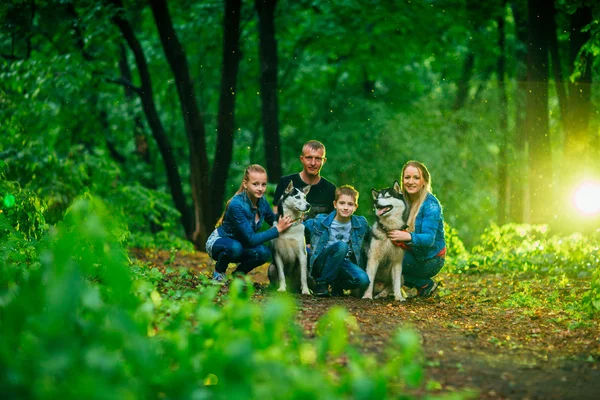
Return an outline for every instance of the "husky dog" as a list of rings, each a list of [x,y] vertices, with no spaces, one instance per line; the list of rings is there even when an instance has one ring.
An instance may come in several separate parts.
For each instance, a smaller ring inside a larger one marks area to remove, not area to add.
[[[279,235],[272,243],[274,261],[276,265],[279,279],[279,285],[278,292],[286,292],[286,276],[295,290],[301,289],[301,292],[304,296],[310,294],[307,283],[307,253],[304,232],[305,226],[301,223],[305,213],[310,209],[310,205],[306,200],[306,196],[311,188],[310,184],[301,190],[293,187],[291,180],[278,203],[278,216],[289,215],[294,222],[291,227]],[[298,271],[300,275],[298,283]],[[274,224],[276,227],[277,221]]]
[[[402,195],[399,182],[395,181],[392,188],[386,188],[379,191],[372,189],[377,221],[372,227],[372,238],[370,242],[366,272],[371,283],[364,294],[362,299],[373,299],[373,288],[376,281],[384,284],[384,288],[375,298],[386,297],[392,289],[396,301],[406,301],[401,291],[402,265],[404,250],[393,243],[387,236],[388,231],[405,229],[409,211]]]

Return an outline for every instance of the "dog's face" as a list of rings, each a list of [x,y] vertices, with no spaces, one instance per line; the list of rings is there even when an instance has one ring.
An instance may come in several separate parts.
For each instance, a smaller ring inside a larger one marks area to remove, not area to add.
[[[397,218],[402,218],[405,222],[408,218],[408,209],[400,188],[399,182],[395,180],[393,187],[380,190],[372,189],[372,193],[376,215],[378,220],[390,217]]]
[[[293,187],[293,183],[291,180],[290,182],[285,190],[281,200],[281,202],[287,211],[296,211],[302,213],[307,212],[310,208],[310,204],[306,200],[306,195],[309,193],[311,186],[309,185],[305,187],[301,190]]]

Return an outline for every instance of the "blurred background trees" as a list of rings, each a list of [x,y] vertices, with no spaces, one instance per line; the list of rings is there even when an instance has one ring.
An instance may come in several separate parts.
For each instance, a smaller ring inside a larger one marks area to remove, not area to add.
[[[326,144],[328,161],[322,174],[338,185],[353,184],[363,195],[358,213],[371,217],[369,190],[390,185],[410,158],[426,162],[432,174],[434,192],[445,207],[445,218],[470,245],[490,223],[545,222],[567,229],[597,227],[598,217],[578,217],[572,206],[573,191],[586,179],[600,180],[599,92],[597,88],[600,42],[600,7],[593,1],[559,0],[429,1],[345,0],[325,2],[279,0],[225,1],[108,0],[104,1],[12,0],[0,5],[0,118],[1,124],[0,157],[7,165],[5,177],[45,199],[45,220],[51,224],[59,220],[75,196],[87,192],[103,198],[127,216],[130,231],[187,238],[201,250],[226,200],[238,189],[244,166],[257,162],[267,167],[272,183],[281,175],[300,171],[298,159],[303,142],[313,138]]]

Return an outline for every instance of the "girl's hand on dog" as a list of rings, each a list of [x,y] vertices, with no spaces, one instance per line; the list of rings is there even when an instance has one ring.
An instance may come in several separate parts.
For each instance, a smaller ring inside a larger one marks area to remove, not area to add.
[[[409,232],[400,230],[391,230],[393,231],[389,231],[387,235],[389,239],[390,239],[395,242],[410,242],[412,238],[411,234]]]
[[[276,227],[280,234],[281,233],[285,231],[289,228],[290,228],[293,222],[292,221],[290,217],[290,216],[285,215],[287,216],[280,217],[279,219]]]

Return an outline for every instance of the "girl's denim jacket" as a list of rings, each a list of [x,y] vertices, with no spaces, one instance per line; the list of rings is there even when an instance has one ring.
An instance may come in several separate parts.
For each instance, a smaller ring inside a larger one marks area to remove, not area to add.
[[[277,228],[273,227],[263,232],[259,232],[265,220],[271,227],[275,219],[275,215],[272,211],[267,200],[263,196],[258,200],[256,209],[252,204],[246,193],[242,192],[234,196],[231,200],[226,210],[223,222],[217,229],[220,237],[228,237],[239,241],[244,248],[252,248],[267,241],[278,237],[279,235]],[[255,223],[255,219],[258,212],[260,219]]]
[[[315,217],[304,222],[310,241],[312,252],[310,259],[309,271],[311,270],[315,260],[327,245],[329,238],[331,224],[335,217],[336,210],[329,214],[320,214]],[[351,225],[352,227],[350,237],[352,251],[356,257],[356,261],[358,265],[364,268],[363,264],[366,262],[366,256],[363,251],[363,242],[370,240],[371,229],[365,217],[353,215],[351,218]]]
[[[411,231],[412,239],[409,244],[412,252],[417,260],[424,261],[434,258],[440,251],[446,247],[445,238],[442,208],[438,200],[433,194],[429,193],[422,205],[416,218],[414,232]]]

